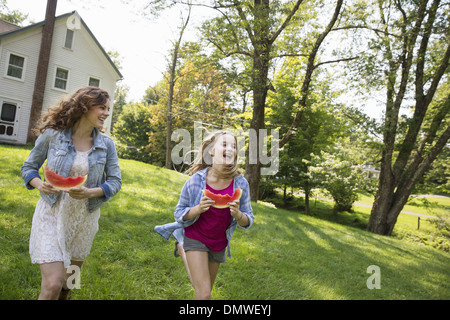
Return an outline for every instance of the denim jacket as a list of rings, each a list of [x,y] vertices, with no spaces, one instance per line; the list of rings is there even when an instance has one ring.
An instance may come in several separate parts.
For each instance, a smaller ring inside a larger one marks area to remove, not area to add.
[[[199,204],[202,197],[203,197],[202,190],[206,188],[206,177],[208,168],[206,168],[194,174],[184,185],[182,189],[179,201],[174,212],[175,222],[159,226],[155,226],[155,231],[161,235],[164,239],[168,240],[173,235],[178,242],[183,244],[184,234],[184,228],[189,226],[196,222],[199,216],[189,220],[184,221],[183,219],[184,215],[188,213],[191,208]],[[241,188],[243,193],[240,199],[240,211],[244,214],[246,214],[249,220],[249,225],[245,227],[240,226],[234,218],[230,214],[231,223],[226,232],[226,236],[228,241],[227,252],[228,257],[231,257],[230,250],[230,241],[232,236],[238,225],[243,229],[249,229],[252,225],[254,221],[253,213],[250,201],[250,194],[249,185],[246,179],[241,175],[234,178],[233,193],[236,188]]]
[[[41,178],[39,174],[39,169],[47,158],[47,165],[52,171],[65,177],[67,177],[71,168],[76,155],[76,151],[71,139],[72,127],[59,131],[52,129],[47,129],[38,137],[32,150],[21,168],[21,175],[25,182],[27,189],[34,189],[29,183],[35,176]],[[90,213],[100,207],[120,190],[122,185],[121,174],[115,145],[112,139],[102,134],[97,129],[93,129],[93,147],[88,155],[89,169],[88,178],[85,184],[87,188],[101,187],[105,195],[102,197],[89,198],[88,206]],[[55,194],[45,194],[41,193],[41,197],[52,206],[55,204],[61,193]]]

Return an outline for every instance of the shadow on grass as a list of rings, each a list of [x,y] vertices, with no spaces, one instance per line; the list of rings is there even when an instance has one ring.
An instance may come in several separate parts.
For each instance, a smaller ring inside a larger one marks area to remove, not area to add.
[[[250,296],[250,299],[335,299],[444,299],[449,297],[448,280],[450,276],[448,268],[449,257],[444,253],[427,250],[415,250],[410,246],[397,240],[372,234],[355,228],[351,228],[305,216],[297,215],[280,210],[270,210],[264,209],[257,218],[258,223],[252,228],[249,236],[239,233],[240,237],[253,244],[249,249],[240,248],[241,253],[251,257],[246,262],[252,264],[248,268],[262,275],[255,283],[246,282],[246,287],[253,287],[248,290],[248,294],[260,292],[259,295]],[[372,265],[380,266],[382,290],[368,290],[366,282],[369,276],[366,269]]]

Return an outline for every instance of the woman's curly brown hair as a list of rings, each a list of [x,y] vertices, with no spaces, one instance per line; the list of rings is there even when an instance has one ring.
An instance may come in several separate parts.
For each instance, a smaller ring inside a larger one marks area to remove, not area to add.
[[[57,130],[62,130],[73,126],[91,107],[99,105],[106,105],[110,99],[108,92],[97,87],[89,86],[79,88],[76,92],[61,99],[57,105],[49,107],[48,109],[38,122],[33,131],[36,135],[39,135],[49,128]]]

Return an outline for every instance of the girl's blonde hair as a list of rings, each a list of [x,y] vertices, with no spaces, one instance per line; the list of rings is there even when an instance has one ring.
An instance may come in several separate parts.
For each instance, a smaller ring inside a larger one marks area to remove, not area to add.
[[[235,134],[229,131],[225,130],[221,130],[211,134],[204,139],[200,149],[191,167],[186,172],[191,175],[207,167],[211,167],[213,161],[211,156],[208,151],[213,148],[219,137],[227,134],[233,136],[235,143],[237,151],[239,150],[238,146],[238,142],[237,138]],[[233,178],[242,174],[238,168],[237,153],[232,164],[223,164],[223,171],[219,174],[221,178]]]
[[[88,111],[92,107],[98,105],[104,105],[110,101],[110,97],[107,91],[104,90],[97,87],[87,86],[79,89],[70,95],[63,98],[59,101],[58,105],[49,107],[48,109],[38,122],[36,127],[32,131],[37,135],[41,134],[45,129],[50,128],[57,130],[62,130],[72,126],[80,119],[82,115]]]

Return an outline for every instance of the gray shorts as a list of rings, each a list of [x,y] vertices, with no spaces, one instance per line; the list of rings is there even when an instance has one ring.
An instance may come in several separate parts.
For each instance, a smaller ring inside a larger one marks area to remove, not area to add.
[[[225,254],[226,249],[223,250],[219,252],[215,252],[210,249],[204,244],[200,241],[193,239],[184,236],[184,242],[183,247],[184,251],[190,251],[188,250],[197,251],[204,251],[208,252],[208,260],[212,262],[225,263],[226,261],[226,252]]]

